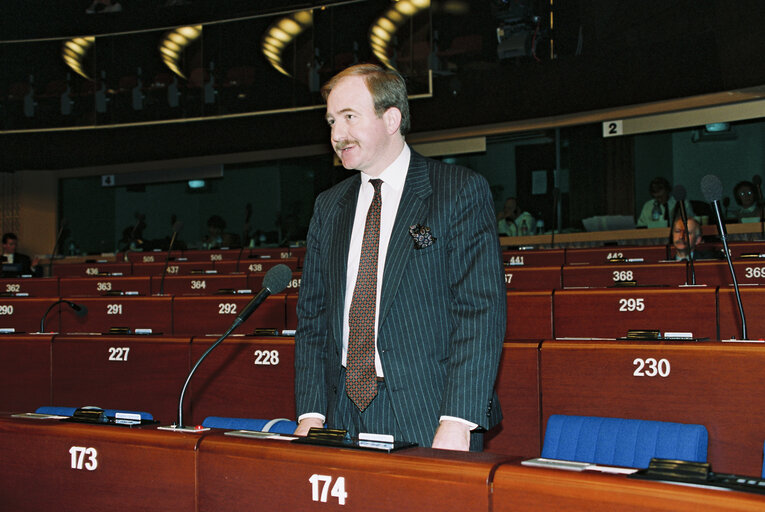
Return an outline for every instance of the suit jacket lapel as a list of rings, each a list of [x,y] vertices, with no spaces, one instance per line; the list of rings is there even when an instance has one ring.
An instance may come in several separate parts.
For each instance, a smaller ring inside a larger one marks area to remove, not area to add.
[[[409,233],[410,226],[427,220],[428,208],[427,198],[432,194],[432,188],[428,172],[428,163],[423,157],[412,150],[409,168],[389,244],[384,271],[380,303],[378,325],[383,322],[390,308],[411,257],[414,251],[413,239]]]
[[[328,286],[332,287],[330,295],[337,303],[329,307],[334,309],[336,315],[332,319],[337,342],[342,345],[344,299],[345,294],[347,271],[347,259],[356,206],[361,180],[359,176],[354,180],[348,180],[348,187],[337,202],[337,215],[334,220],[335,224],[331,230],[332,234],[329,241],[330,256],[328,260],[329,267],[328,272],[329,279]]]

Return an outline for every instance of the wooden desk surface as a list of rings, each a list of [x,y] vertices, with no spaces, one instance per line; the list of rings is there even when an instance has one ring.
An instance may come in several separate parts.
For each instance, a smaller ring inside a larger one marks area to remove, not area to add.
[[[587,248],[566,248],[566,264],[579,264],[583,263],[596,264],[607,264],[611,258],[642,258],[645,263],[654,263],[667,258],[667,245],[650,245],[648,246],[610,246]]]
[[[238,295],[202,296],[178,296],[173,299],[173,334],[179,334],[197,336],[216,334],[221,334],[228,329],[236,317],[252,299],[252,295]],[[259,308],[235,331],[240,334],[250,334],[257,328],[273,328],[282,331],[285,327],[285,293],[269,296]]]
[[[70,308],[65,306],[61,307],[60,332],[69,333],[107,333],[113,327],[127,327],[133,332],[137,329],[151,329],[151,333],[158,334],[172,335],[173,308],[172,297],[166,296],[135,297],[131,296],[115,296],[113,297],[66,297],[87,307],[87,314],[83,316],[77,316]]]
[[[561,288],[561,266],[545,266],[527,267],[506,265],[504,269],[506,289],[511,290],[544,290],[557,289]]]
[[[762,385],[762,370],[765,366],[765,351],[762,344],[710,342],[698,343],[686,342],[572,341],[557,340],[543,342],[540,363],[543,426],[551,414],[593,415],[700,424],[706,426],[709,433],[708,460],[715,472],[757,475],[761,474],[765,434],[765,409],[758,404],[765,404],[765,389]]]
[[[5,416],[0,419],[0,450],[2,460],[0,467],[0,500],[3,509],[10,511],[54,510],[61,511],[148,510],[195,511],[195,448],[200,439],[196,435],[145,429],[133,429],[120,427],[83,425],[50,420],[15,419]]]
[[[552,291],[507,291],[507,318],[505,340],[535,340],[548,339],[553,336],[553,312],[552,307],[553,301]]]
[[[658,286],[667,285],[676,286],[691,283],[690,274],[686,274],[686,264],[683,262],[639,263],[613,263],[602,265],[576,264],[562,266],[562,282],[564,287],[608,287],[613,286],[620,281],[633,281],[642,286]]]
[[[151,276],[151,285],[152,293],[159,293],[161,285],[164,287],[164,293],[171,295],[215,295],[220,289],[227,289],[236,291],[241,290],[250,289],[247,282],[247,276],[243,273],[238,274],[204,274],[173,276],[166,276],[163,286],[161,276]],[[255,293],[259,290],[251,290]]]
[[[661,331],[690,332],[696,337],[717,338],[716,303],[716,287],[680,287],[652,288],[619,288],[575,290],[556,290],[553,296],[555,338],[614,338],[625,337],[629,329],[657,329]]]
[[[489,490],[487,485],[493,469],[509,457],[488,453],[467,453],[414,448],[388,454],[368,451],[290,444],[281,441],[242,439],[221,434],[206,435],[200,444],[198,460],[198,481],[199,511],[251,511],[255,503],[261,509],[286,511],[339,510],[372,512],[398,510],[426,511],[445,510],[489,510]]]
[[[52,335],[35,335],[5,334],[0,336],[0,411],[17,412],[23,412],[33,410],[40,406],[51,403],[51,393],[50,376],[52,360],[51,347]]]
[[[674,512],[679,511],[697,512],[701,510],[730,511],[762,511],[765,507],[765,496],[749,493],[675,485],[668,483],[629,479],[625,476],[606,474],[592,471],[580,472],[522,466],[517,463],[507,463],[500,466],[494,476],[492,500],[492,511],[497,512],[550,510],[613,511],[634,510]]]
[[[156,419],[168,424],[176,420],[179,394],[190,368],[190,338],[146,335],[116,336],[93,336],[59,335],[54,338],[52,346],[52,401],[38,404],[77,407],[93,405],[105,408],[143,411],[151,413]]]
[[[134,276],[129,276],[78,277],[62,277],[60,280],[60,294],[63,296],[103,296],[109,293],[120,292],[142,295],[146,296],[151,294],[151,278],[148,276]]]
[[[0,278],[0,293],[12,294],[21,293],[25,293],[33,297],[59,297],[59,277],[43,277],[41,278]]]
[[[184,411],[190,410],[193,424],[200,424],[207,416],[220,416],[265,419],[284,418],[295,419],[294,377],[294,338],[231,336],[216,348],[199,367],[190,384]],[[191,364],[193,365],[217,338],[213,337],[195,337],[191,345]]]

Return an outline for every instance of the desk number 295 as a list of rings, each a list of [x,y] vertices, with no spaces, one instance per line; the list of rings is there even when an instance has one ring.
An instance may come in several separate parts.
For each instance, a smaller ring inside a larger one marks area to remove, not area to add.
[[[337,477],[330,491],[330,484],[332,484],[332,476],[326,475],[313,474],[309,479],[312,487],[312,501],[326,503],[328,499],[328,494],[333,497],[337,498],[339,505],[345,505],[345,501],[348,495],[345,489],[345,481],[344,477]]]

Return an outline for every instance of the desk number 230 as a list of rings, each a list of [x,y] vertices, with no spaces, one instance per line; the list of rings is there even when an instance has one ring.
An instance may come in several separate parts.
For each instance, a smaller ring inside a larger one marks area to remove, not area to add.
[[[670,362],[664,358],[658,360],[654,358],[635,358],[632,365],[636,367],[633,372],[633,376],[638,377],[669,377],[671,369]]]

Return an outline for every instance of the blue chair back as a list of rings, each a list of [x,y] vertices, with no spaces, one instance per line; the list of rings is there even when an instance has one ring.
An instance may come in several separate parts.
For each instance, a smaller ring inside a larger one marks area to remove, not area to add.
[[[702,425],[631,419],[581,416],[551,415],[548,420],[541,457],[547,458],[637,468],[647,468],[652,457],[697,462],[706,462],[707,457],[708,437],[707,429]]]
[[[209,416],[202,423],[203,427],[217,428],[231,430],[246,430],[288,434],[292,434],[297,426],[297,422],[282,418],[270,420],[260,419],[238,418]]]

